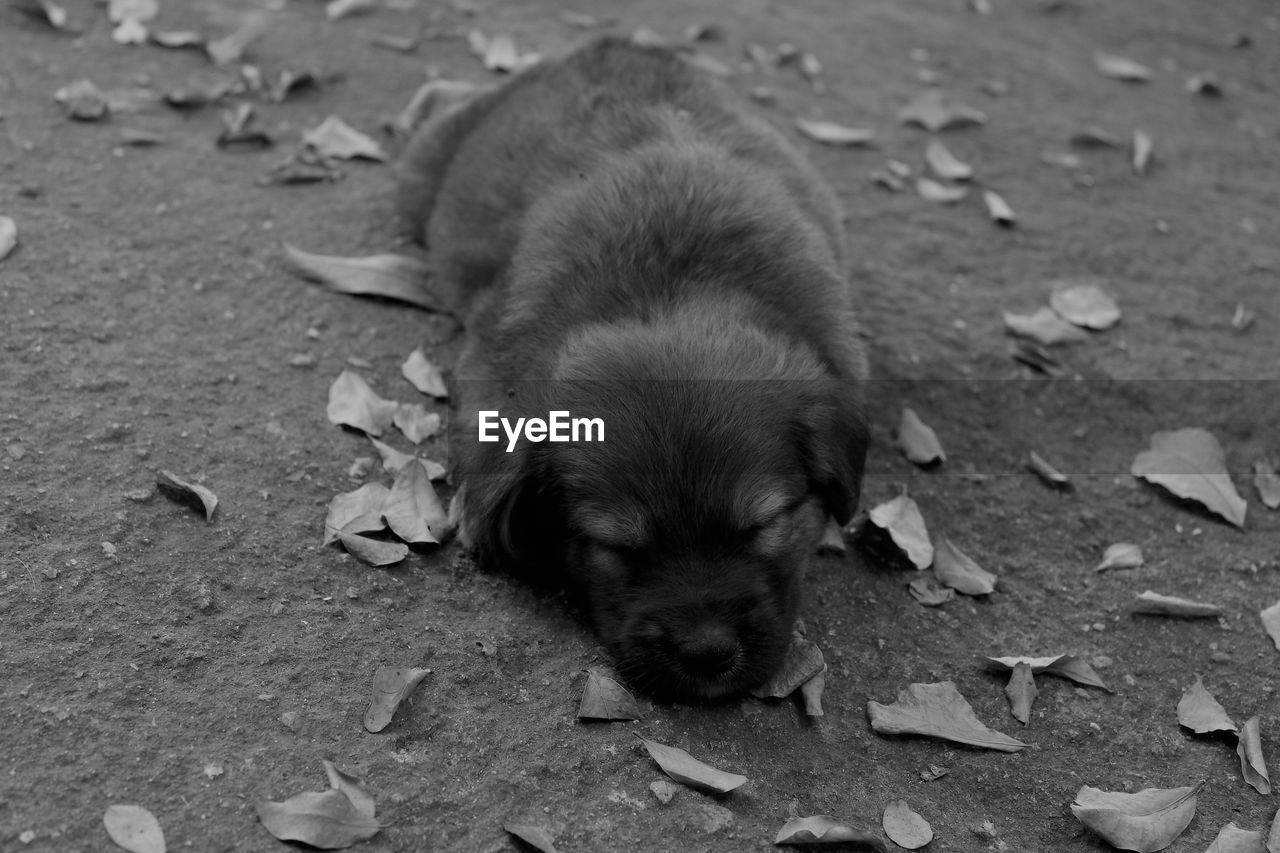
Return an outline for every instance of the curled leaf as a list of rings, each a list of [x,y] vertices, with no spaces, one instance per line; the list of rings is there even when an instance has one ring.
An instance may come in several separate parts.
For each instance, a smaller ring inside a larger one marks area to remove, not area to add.
[[[901,123],[918,126],[930,132],[937,132],[954,128],[981,125],[987,123],[987,116],[979,110],[967,106],[951,104],[944,93],[940,89],[932,88],[923,91],[899,111],[898,118]]]
[[[1011,670],[1020,663],[1026,663],[1034,674],[1045,674],[1058,676],[1086,686],[1093,686],[1111,692],[1090,664],[1081,657],[1072,655],[1059,655],[1039,658],[1027,657],[988,657],[984,659],[997,668]]]
[[[1038,476],[1048,485],[1057,489],[1070,489],[1071,485],[1069,477],[1050,464],[1034,451],[1030,451],[1028,458],[1027,467]]]
[[[1096,52],[1094,58],[1096,68],[1101,75],[1126,82],[1148,82],[1152,75],[1150,69],[1143,65],[1127,58],[1102,52]]]
[[[81,79],[58,89],[55,93],[54,98],[63,108],[69,117],[76,120],[89,122],[103,120],[110,111],[108,96],[91,81],[87,79]]]
[[[789,819],[780,829],[775,839],[774,845],[858,844],[883,853],[888,850],[882,839],[873,832],[857,829],[832,817],[821,815]]]
[[[448,392],[441,369],[426,358],[420,347],[412,352],[402,366],[401,371],[403,376],[409,381],[421,392],[440,399],[447,398]]]
[[[1200,95],[1209,98],[1220,98],[1225,94],[1217,75],[1210,71],[1206,71],[1194,75],[1187,80],[1186,86],[1188,93]]]
[[[1105,330],[1115,325],[1121,319],[1121,312],[1115,300],[1102,287],[1098,282],[1085,278],[1076,278],[1057,281],[1050,298],[1050,307],[1069,322],[1088,329]]]
[[[1127,569],[1141,567],[1144,563],[1144,556],[1140,547],[1131,543],[1117,543],[1108,547],[1105,551],[1101,562],[1095,567],[1095,571],[1100,572],[1115,569]]]
[[[325,9],[326,17],[331,21],[336,21],[349,16],[370,12],[378,8],[378,0],[330,0],[326,4]]]
[[[783,698],[789,695],[803,684],[822,672],[826,665],[820,647],[796,633],[792,635],[790,644],[782,664],[769,680],[751,691],[752,695],[758,698]]]
[[[211,490],[201,485],[188,482],[165,470],[159,470],[157,474],[157,484],[161,491],[185,503],[192,504],[198,504],[203,510],[207,521],[211,521],[218,504],[218,498]]]
[[[1269,776],[1262,750],[1259,731],[1260,717],[1256,715],[1245,722],[1240,730],[1237,752],[1241,765],[1241,773],[1244,780],[1260,794],[1269,795],[1271,791]]]
[[[342,791],[349,799],[356,811],[368,818],[373,819],[376,814],[376,804],[372,796],[368,793],[363,780],[353,775],[344,772],[331,762],[322,758],[322,764],[325,770],[331,788]]]
[[[254,12],[245,17],[240,27],[231,33],[219,39],[208,42],[205,46],[206,51],[215,64],[221,66],[230,65],[240,62],[251,44],[263,36],[270,29],[271,19],[265,12]]]
[[[923,422],[912,409],[904,407],[896,434],[896,444],[905,457],[913,463],[922,466],[930,466],[944,461],[946,457],[934,430]]]
[[[998,579],[996,575],[984,569],[953,545],[946,536],[941,536],[935,546],[933,565],[933,571],[940,583],[963,594],[972,596],[985,595],[994,592]]]
[[[389,725],[400,703],[411,694],[431,670],[411,667],[400,668],[392,667],[379,667],[375,673],[372,686],[371,701],[364,717],[364,726],[371,733],[380,732]]]
[[[1201,678],[1197,676],[1195,683],[1186,689],[1179,701],[1177,708],[1178,723],[1198,734],[1224,731],[1236,733],[1239,729],[1216,699],[1204,686]]]
[[[849,147],[864,147],[874,144],[876,135],[874,130],[870,129],[850,127],[828,121],[796,119],[796,127],[802,134],[813,141],[832,146]]]
[[[936,176],[945,181],[966,181],[972,178],[974,174],[974,170],[972,166],[960,160],[938,139],[931,139],[925,150],[925,162]]]
[[[374,818],[361,813],[342,790],[332,788],[322,792],[302,792],[282,802],[261,801],[256,804],[257,816],[270,834],[281,841],[298,841],[323,849],[342,849],[372,837],[382,828]]]
[[[955,590],[941,585],[934,573],[930,571],[915,577],[908,585],[909,592],[915,600],[924,606],[931,607],[939,606],[955,599]]]
[[[917,813],[903,800],[895,800],[886,807],[882,817],[882,827],[889,838],[900,847],[910,850],[918,849],[928,844],[933,838],[933,832],[927,821]]]
[[[112,805],[107,808],[103,817],[103,823],[110,838],[118,846],[133,853],[165,853],[166,845],[162,829],[158,821],[150,811],[138,805]]]
[[[1270,509],[1280,509],[1280,476],[1274,462],[1268,459],[1259,459],[1254,462],[1254,485],[1263,504]],[[4,258],[3,239],[0,236],[0,259]],[[0,234],[4,226],[0,223]]]
[[[922,514],[914,501],[905,494],[874,507],[869,516],[871,523],[888,532],[892,540],[918,569],[927,569],[933,560],[934,549],[929,537]]]
[[[381,398],[370,387],[360,375],[344,369],[330,387],[327,411],[328,420],[334,424],[353,428],[374,436],[381,435],[392,423],[398,404],[394,401]]]
[[[979,721],[970,705],[958,691],[952,681],[932,684],[913,683],[899,692],[897,701],[889,706],[869,700],[868,713],[873,730],[883,734],[913,734],[939,738],[978,747],[1013,753],[1024,748],[1027,744],[988,728]]]
[[[418,444],[439,432],[441,423],[440,417],[437,413],[428,411],[422,404],[412,403],[400,403],[393,418],[394,425],[414,444]]]
[[[1017,222],[1015,213],[1001,195],[989,190],[983,190],[983,198],[989,216],[995,224],[1008,228],[1013,227]]]
[[[1280,602],[1277,603],[1263,610],[1260,615],[1266,632],[1271,639],[1278,650],[1280,650]]]
[[[824,716],[822,704],[822,698],[825,687],[825,677],[828,667],[824,662],[822,670],[800,685],[800,692],[804,706],[806,715],[810,717],[820,717]]]
[[[1229,822],[1219,832],[1205,853],[1268,853],[1266,840],[1261,832],[1245,830],[1239,827],[1233,822]]]
[[[3,261],[13,250],[17,244],[17,226],[15,221],[12,217],[6,216],[0,216],[0,261]]]
[[[379,567],[396,563],[408,556],[408,546],[399,542],[390,542],[374,539],[341,529],[337,534],[337,539],[349,553],[368,565]]]
[[[389,491],[386,487],[379,483],[368,483],[353,491],[337,495],[328,504],[325,522],[325,534],[323,544],[327,545],[339,538],[340,532],[345,531],[351,534],[379,531],[385,528],[385,523],[381,517],[381,510]]]
[[[1069,141],[1072,146],[1083,148],[1108,148],[1117,149],[1125,147],[1125,143],[1121,138],[1106,130],[1095,126],[1088,126],[1073,133]]]
[[[1011,713],[1014,718],[1025,725],[1029,722],[1031,708],[1038,694],[1031,667],[1026,661],[1020,661],[1012,668],[1009,681],[1006,686],[1005,691],[1006,696],[1009,700]]]
[[[1160,431],[1152,434],[1150,449],[1140,452],[1131,466],[1131,473],[1164,488],[1179,498],[1194,500],[1238,527],[1244,527],[1247,503],[1237,492],[1226,469],[1225,454],[1215,437],[1204,429],[1189,428],[1173,431]]]
[[[1006,312],[1003,315],[1005,326],[1012,334],[1028,338],[1047,346],[1085,341],[1089,339],[1088,332],[1064,320],[1050,308],[1042,307],[1036,313],[1029,315],[1019,315]]]
[[[1134,130],[1131,142],[1131,163],[1134,173],[1140,175],[1145,174],[1150,163],[1154,149],[1154,143],[1152,137],[1143,130]]]
[[[631,693],[613,677],[598,669],[593,668],[588,671],[577,714],[578,719],[589,720],[621,721],[641,719],[637,703]]]
[[[693,787],[721,794],[727,793],[739,787],[747,781],[747,777],[719,770],[708,765],[694,758],[684,750],[639,737],[652,758],[668,776],[677,781]]]
[[[511,822],[507,822],[502,826],[506,832],[514,836],[540,853],[557,853],[550,830],[545,827],[527,824],[519,824]]]
[[[69,21],[65,8],[51,0],[15,0],[10,5],[17,11],[56,30],[63,30],[67,29]]]
[[[401,469],[381,508],[381,513],[389,528],[400,538],[409,544],[434,544],[445,540],[448,527],[447,513],[435,492],[425,466],[415,461]]]
[[[320,125],[304,132],[302,136],[302,143],[314,150],[321,156],[326,158],[349,159],[359,158],[377,161],[384,161],[388,158],[379,144],[366,135],[356,130],[334,115],[330,115]]]
[[[335,292],[357,295],[376,296],[398,300],[431,310],[438,309],[437,303],[426,290],[428,267],[424,263],[408,256],[387,254],[359,257],[346,257],[315,254],[298,249],[286,243],[283,248],[296,270],[305,277],[322,283]]]
[[[1197,803],[1196,795],[1201,785],[1168,789],[1145,789],[1136,793],[1109,792],[1087,786],[1080,789],[1071,808],[1078,820],[1115,847],[1140,853],[1153,853],[1168,846],[1183,832],[1194,816]]]
[[[1169,616],[1189,618],[1213,618],[1223,614],[1222,606],[1156,593],[1149,590],[1137,595],[1137,603],[1132,611],[1139,614]]]
[[[917,192],[920,197],[928,201],[940,204],[952,204],[960,201],[967,197],[970,191],[967,187],[946,185],[925,177],[918,177],[915,183]]]

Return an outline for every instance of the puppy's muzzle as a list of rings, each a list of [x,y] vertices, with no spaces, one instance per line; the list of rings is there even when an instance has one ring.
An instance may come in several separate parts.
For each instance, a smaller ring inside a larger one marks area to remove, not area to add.
[[[690,676],[702,678],[717,678],[728,672],[738,663],[741,652],[741,647],[735,633],[731,627],[717,620],[703,620],[681,635],[673,638],[678,662]]]

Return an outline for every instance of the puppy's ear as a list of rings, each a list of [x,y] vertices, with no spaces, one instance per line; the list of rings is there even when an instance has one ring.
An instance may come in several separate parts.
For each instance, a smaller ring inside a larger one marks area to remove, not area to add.
[[[850,521],[858,509],[869,436],[864,410],[861,383],[832,381],[801,409],[803,440],[802,451],[811,489],[822,499],[825,509],[842,526]]]

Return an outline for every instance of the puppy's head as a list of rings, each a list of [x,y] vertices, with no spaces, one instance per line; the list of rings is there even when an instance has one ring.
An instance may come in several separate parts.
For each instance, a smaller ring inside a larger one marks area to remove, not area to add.
[[[585,594],[598,634],[615,655],[620,671],[637,688],[666,699],[717,698],[747,690],[768,678],[779,666],[788,644],[799,601],[800,582],[815,551],[828,515],[845,522],[856,508],[867,437],[856,386],[836,379],[808,349],[743,323],[696,313],[656,323],[596,326],[573,336],[565,345],[546,400],[557,409],[604,421],[604,441],[524,444],[524,461],[508,460],[522,472],[511,481],[498,535],[516,551],[534,533],[561,538],[571,585]],[[520,517],[540,519],[522,528]]]

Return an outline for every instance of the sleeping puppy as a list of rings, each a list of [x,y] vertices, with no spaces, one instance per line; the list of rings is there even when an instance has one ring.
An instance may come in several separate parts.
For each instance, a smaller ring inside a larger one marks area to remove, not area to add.
[[[781,134],[735,105],[730,94],[670,51],[605,37],[460,102],[418,128],[400,164],[400,204],[427,244],[437,279],[466,314],[467,340],[453,380],[457,412],[450,428],[460,537],[483,565],[518,565],[540,574],[557,573],[584,598],[598,633],[630,684],[661,699],[719,698],[749,690],[775,673],[788,646],[804,576],[829,516],[844,524],[856,511],[867,440],[862,400],[866,370],[844,268],[841,220],[833,194]],[[542,418],[558,411],[601,422],[603,434],[556,442],[533,430],[511,439],[493,419]]]

